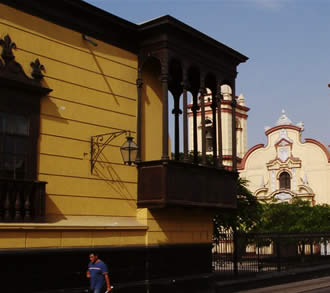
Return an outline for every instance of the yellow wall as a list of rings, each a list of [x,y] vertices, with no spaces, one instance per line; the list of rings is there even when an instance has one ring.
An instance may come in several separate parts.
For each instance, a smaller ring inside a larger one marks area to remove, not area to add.
[[[188,243],[211,242],[212,236],[212,220],[209,212],[178,210],[174,212],[167,210],[156,212],[150,212],[146,209],[138,211],[136,207],[137,191],[137,171],[135,166],[124,166],[120,154],[119,147],[126,140],[124,136],[118,137],[107,146],[99,157],[92,175],[90,168],[90,142],[91,136],[122,130],[130,130],[135,138],[136,125],[137,93],[135,82],[137,78],[137,55],[97,40],[97,48],[83,40],[81,34],[0,4],[0,35],[1,39],[8,33],[17,46],[14,55],[27,74],[31,74],[30,62],[38,58],[46,68],[43,85],[54,90],[46,97],[42,98],[39,147],[38,180],[47,181],[46,192],[46,215],[54,221],[44,224],[25,225],[1,224],[0,248],[62,247],[110,245],[140,245],[162,243]],[[162,107],[160,82],[157,75],[158,70],[152,63],[144,69],[143,122],[143,159],[148,160],[157,160],[161,158],[162,135]],[[103,230],[96,226],[92,228],[84,227],[86,223],[98,217],[107,217],[104,226],[111,220],[116,229],[109,227]],[[81,216],[69,230],[60,227],[58,221],[64,221]],[[122,223],[128,219],[135,221],[134,227],[129,228]]]
[[[0,32],[1,36],[9,34],[18,47],[14,53],[18,62],[22,64],[27,74],[31,73],[30,62],[38,58],[46,68],[44,84],[53,90],[48,97],[42,99],[41,108],[39,177],[38,179],[48,181],[47,190],[47,214],[57,213],[78,215],[88,213],[96,215],[118,215],[124,212],[123,216],[135,216],[135,206],[130,204],[126,200],[136,201],[136,168],[124,166],[120,158],[119,147],[124,141],[124,136],[113,141],[110,147],[106,147],[99,159],[101,162],[97,163],[94,174],[90,173],[90,140],[92,136],[123,129],[136,131],[136,95],[137,59],[135,55],[97,40],[98,46],[94,47],[82,39],[81,34],[17,11],[2,5],[1,9]],[[113,199],[107,208],[104,203],[106,199]]]
[[[152,59],[143,67],[142,78],[143,79],[142,102],[142,159],[147,161],[156,160],[160,160],[162,155],[162,110],[163,106],[162,99],[162,91],[160,79],[160,64],[156,60]]]
[[[148,225],[148,231],[146,239],[146,243],[149,245],[155,244],[178,243],[208,243],[212,242],[213,225],[212,218],[212,213],[208,210],[201,210],[197,209],[193,210],[189,210],[180,208],[168,208],[161,210],[154,210],[140,209],[138,212],[138,218]]]
[[[0,249],[13,248],[17,249],[34,248],[55,248],[78,247],[116,246],[137,245],[145,245],[145,230],[104,230],[106,231],[98,230],[69,231],[63,230],[46,230],[30,229],[32,230],[22,231],[13,230],[7,231],[1,231],[0,242]]]

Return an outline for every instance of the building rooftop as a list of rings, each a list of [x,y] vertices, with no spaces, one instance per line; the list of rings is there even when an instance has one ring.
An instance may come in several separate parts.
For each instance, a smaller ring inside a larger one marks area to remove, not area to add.
[[[292,121],[286,116],[284,108],[282,111],[282,115],[280,117],[277,121],[276,124],[276,126],[283,125],[291,125],[292,123]]]

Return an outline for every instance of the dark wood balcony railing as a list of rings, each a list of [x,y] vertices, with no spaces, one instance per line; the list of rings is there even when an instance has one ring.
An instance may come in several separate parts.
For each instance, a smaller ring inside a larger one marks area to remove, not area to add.
[[[228,170],[211,167],[197,165],[175,161],[152,161],[139,163],[138,168],[138,207],[143,208],[159,208],[169,206],[189,206],[219,208],[236,208],[236,204],[237,182],[238,174]]]
[[[36,181],[16,180],[0,179],[0,222],[40,222],[44,220],[45,212],[45,190],[46,182]]]

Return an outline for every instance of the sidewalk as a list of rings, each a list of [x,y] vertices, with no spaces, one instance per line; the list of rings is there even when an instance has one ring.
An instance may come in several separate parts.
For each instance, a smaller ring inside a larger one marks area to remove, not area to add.
[[[243,290],[253,289],[260,288],[268,286],[272,286],[280,284],[287,284],[293,282],[318,278],[325,276],[330,276],[330,263],[325,265],[321,265],[310,267],[298,268],[290,271],[280,272],[262,273],[258,274],[254,277],[238,278],[223,281],[219,280],[220,276],[218,276],[214,283],[215,293],[224,293],[239,292]],[[259,292],[254,290],[253,290],[249,292]]]
[[[289,283],[281,285],[277,285],[263,288],[248,290],[243,290],[236,293],[280,293],[278,292],[285,293],[300,293],[307,292],[318,289],[324,289],[328,288],[329,291],[330,289],[330,278],[329,276],[327,277],[319,278],[315,279],[296,282]]]

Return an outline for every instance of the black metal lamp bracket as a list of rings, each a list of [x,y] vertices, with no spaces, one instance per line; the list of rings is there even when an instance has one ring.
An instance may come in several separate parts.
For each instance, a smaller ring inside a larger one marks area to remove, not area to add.
[[[108,146],[112,140],[123,134],[127,134],[127,132],[130,136],[130,131],[126,130],[120,130],[122,131],[117,131],[115,132],[102,134],[94,136],[91,137],[91,160],[90,158],[91,164],[91,173],[92,173],[98,158],[106,146]]]

